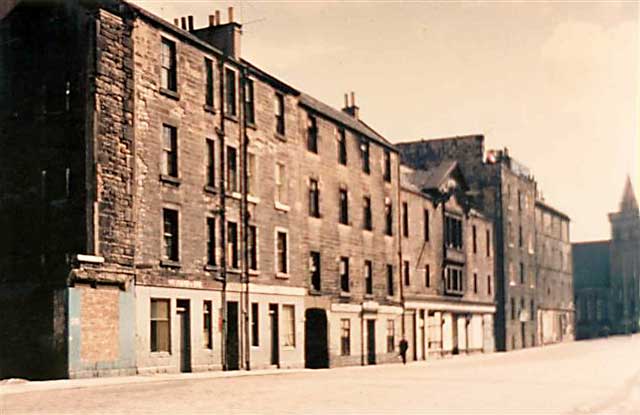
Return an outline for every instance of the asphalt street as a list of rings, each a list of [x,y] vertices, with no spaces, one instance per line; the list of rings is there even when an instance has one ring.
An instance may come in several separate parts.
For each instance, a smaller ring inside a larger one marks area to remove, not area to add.
[[[459,357],[426,362],[332,369],[328,370],[276,371],[230,374],[203,374],[41,382],[0,385],[0,414],[120,414],[261,413],[270,414],[293,413],[317,414],[342,413],[520,414],[640,414],[640,335],[540,347],[516,352]]]

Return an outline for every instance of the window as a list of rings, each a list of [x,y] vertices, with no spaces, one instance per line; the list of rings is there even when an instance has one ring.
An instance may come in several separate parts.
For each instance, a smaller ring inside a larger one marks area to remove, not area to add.
[[[530,320],[533,320],[535,317],[535,313],[534,300],[532,299],[530,299]]]
[[[458,249],[462,249],[463,244],[462,235],[462,221],[459,219],[452,216],[447,215],[445,223],[445,242],[447,247],[452,248]]]
[[[387,266],[387,295],[391,297],[394,296],[394,285],[393,266],[389,264]]]
[[[391,319],[387,320],[387,353],[391,353],[394,352],[395,348],[395,321]]]
[[[281,93],[276,93],[274,102],[275,110],[276,129],[276,133],[280,135],[285,135],[285,114],[284,97]]]
[[[163,153],[162,174],[173,177],[178,177],[178,160],[177,137],[177,128],[167,125],[163,125]]]
[[[203,347],[206,349],[213,349],[212,334],[212,301],[204,301],[203,304]]]
[[[235,71],[229,68],[226,68],[225,73],[225,114],[235,117],[237,115],[236,98],[236,75]]]
[[[169,311],[170,307],[169,300],[165,299],[151,299],[150,306],[151,306],[150,331],[150,344],[151,352],[170,352],[170,328]]]
[[[348,193],[346,189],[340,189],[339,192],[339,224],[349,225],[348,204]]]
[[[206,185],[210,187],[215,187],[215,142],[210,139],[206,139],[206,155],[207,159],[206,170]]]
[[[164,208],[163,211],[163,230],[164,250],[163,255],[164,259],[172,261],[179,261],[178,222],[178,211]]]
[[[518,246],[521,247],[523,246],[523,230],[522,225],[519,225],[519,242]]]
[[[346,136],[346,132],[344,128],[338,128],[338,160],[340,164],[345,165],[347,164],[347,151]]]
[[[472,240],[473,252],[474,254],[477,253],[477,232],[476,225],[473,225],[472,228]]]
[[[205,57],[204,61],[206,81],[205,92],[205,104],[207,107],[214,108],[214,74],[213,61]]]
[[[177,92],[177,69],[176,48],[176,44],[168,39],[162,38],[161,61],[161,87],[169,91]]]
[[[340,284],[341,292],[347,293],[350,291],[349,270],[349,258],[345,257],[341,257],[340,260],[339,272],[340,274]]]
[[[238,225],[234,222],[227,222],[227,262],[231,268],[239,269],[238,239]]]
[[[278,274],[288,274],[288,234],[284,231],[277,231],[276,236],[276,269]]]
[[[341,356],[350,356],[350,319],[341,319]]]
[[[370,295],[373,294],[373,269],[372,262],[367,260],[364,264],[364,269],[365,289],[365,293]]]
[[[384,153],[384,157],[383,161],[384,165],[384,174],[383,174],[385,182],[391,182],[391,154],[389,150],[385,148]]]
[[[511,306],[511,320],[515,320],[516,318],[516,307],[515,298],[512,297],[510,300]]]
[[[362,163],[362,169],[365,174],[370,174],[370,142],[365,138],[360,139],[360,147]]]
[[[492,294],[492,280],[490,275],[487,275],[487,294],[490,295]]]
[[[521,261],[519,265],[520,273],[520,283],[523,284],[525,283],[525,267],[523,263]]]
[[[287,174],[286,165],[281,162],[277,162],[276,165],[275,177],[276,191],[276,202],[286,205],[287,203]]]
[[[254,82],[250,79],[245,79],[244,84],[244,97],[245,119],[247,124],[251,125],[255,125],[255,115],[254,92]]]
[[[518,190],[517,193],[517,202],[518,210],[521,211],[522,209],[522,194],[520,190]]]
[[[408,203],[403,201],[402,206],[402,220],[403,236],[408,238],[409,234],[409,220]]]
[[[392,206],[391,202],[387,199],[385,202],[385,234],[390,236],[393,235],[393,225]]]
[[[257,227],[254,225],[249,225],[247,234],[248,242],[247,251],[248,249],[248,269],[254,271],[258,271],[258,256],[257,231]]]
[[[431,286],[430,275],[430,266],[428,263],[425,268],[425,287],[429,288]]]
[[[216,265],[216,258],[215,247],[216,233],[215,218],[211,217],[207,217],[207,265],[213,266]]]
[[[429,211],[426,209],[424,209],[424,241],[429,241],[430,239],[430,230],[429,215]]]
[[[487,228],[486,233],[486,256],[489,257],[490,257],[491,253],[491,235],[489,230]]]
[[[284,325],[282,335],[282,343],[284,347],[295,347],[296,343],[295,322],[295,310],[293,305],[282,305],[282,316]]]
[[[254,195],[257,188],[257,176],[256,159],[256,155],[252,153],[247,153],[247,194]]]
[[[366,230],[372,230],[372,214],[371,199],[368,195],[363,198],[363,228]]]
[[[410,265],[409,261],[405,261],[403,262],[403,266],[404,282],[405,286],[409,286],[410,284]]]
[[[259,346],[259,303],[252,303],[251,306],[251,345],[255,347]]]
[[[477,294],[478,292],[478,278],[477,273],[474,273],[473,276],[473,288],[474,294]]]
[[[320,252],[312,251],[310,253],[310,270],[311,286],[312,290],[317,291],[321,291],[321,259]]]
[[[463,277],[463,272],[462,268],[453,266],[447,266],[445,269],[445,292],[448,294],[453,294],[460,295],[464,294]]]
[[[231,192],[238,192],[239,190],[238,170],[237,161],[237,150],[233,147],[227,145],[227,164],[226,168],[227,172],[227,190]]]
[[[317,118],[309,114],[308,116],[307,137],[307,147],[308,151],[318,154],[318,135]]]
[[[309,186],[309,215],[316,218],[320,218],[319,194],[318,180],[314,179],[310,179]]]

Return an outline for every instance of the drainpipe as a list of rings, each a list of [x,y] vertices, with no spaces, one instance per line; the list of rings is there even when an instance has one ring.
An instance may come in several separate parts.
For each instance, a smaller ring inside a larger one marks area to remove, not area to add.
[[[226,294],[227,284],[226,243],[226,178],[225,159],[226,155],[225,136],[225,102],[224,98],[225,72],[225,59],[221,56],[219,65],[220,71],[220,89],[220,126],[217,133],[220,143],[220,176],[219,187],[220,205],[219,209],[220,219],[221,252],[220,265],[220,277],[222,281],[221,304],[222,321],[221,334],[221,354],[223,370],[228,370],[226,345],[227,339],[227,309]]]
[[[239,99],[240,97],[239,114],[240,119],[239,128],[239,141],[241,145],[242,173],[242,192],[241,207],[240,211],[241,215],[241,228],[243,251],[242,279],[244,282],[243,316],[244,320],[244,337],[245,361],[245,369],[250,370],[250,350],[249,301],[249,257],[248,246],[249,240],[248,235],[249,223],[248,200],[248,149],[249,139],[246,130],[245,85],[247,77],[246,68],[241,68]]]
[[[400,156],[398,152],[396,166],[397,196],[396,194],[397,201],[396,212],[397,222],[398,260],[399,268],[398,266],[399,284],[399,291],[402,310],[401,327],[401,335],[403,340],[406,340],[406,331],[405,314],[406,308],[403,285],[403,267],[402,244],[402,233],[401,224],[402,220],[401,215],[401,181]]]

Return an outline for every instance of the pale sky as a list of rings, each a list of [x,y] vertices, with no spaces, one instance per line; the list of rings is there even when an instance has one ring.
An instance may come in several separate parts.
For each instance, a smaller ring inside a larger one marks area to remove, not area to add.
[[[193,14],[197,27],[205,26],[209,15],[219,8],[226,23],[227,6],[235,6],[236,19],[244,24],[242,56],[282,80],[337,108],[342,108],[344,92],[355,91],[362,119],[393,142],[479,133],[484,134],[487,149],[508,147],[511,155],[532,169],[547,202],[572,217],[572,241],[609,239],[608,213],[618,209],[627,174],[631,176],[637,196],[640,185],[640,134],[639,9],[638,2],[388,2],[199,1],[154,1],[138,0],[134,2],[167,20]]]

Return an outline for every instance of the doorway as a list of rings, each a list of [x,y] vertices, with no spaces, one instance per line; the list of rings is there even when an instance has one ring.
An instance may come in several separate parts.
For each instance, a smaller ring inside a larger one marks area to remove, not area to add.
[[[376,345],[375,326],[376,320],[368,319],[366,327],[367,327],[367,365],[376,365]]]
[[[427,327],[425,316],[425,310],[420,310],[419,313],[419,319],[421,338],[420,346],[421,354],[421,358],[422,360],[426,360],[426,348],[427,336],[426,325]]]
[[[329,368],[327,324],[327,318],[325,309],[312,308],[306,310],[305,315],[305,367],[314,369],[321,368]]]
[[[454,314],[452,314],[451,322],[452,326],[452,354],[455,355],[459,354],[459,348],[458,327],[458,315]]]
[[[279,366],[279,323],[278,304],[269,304],[269,311],[270,333],[271,337],[270,346],[271,349],[270,354],[270,363],[275,366]]]
[[[191,372],[191,356],[190,333],[190,307],[189,300],[177,300],[177,305],[176,309],[178,317],[178,334],[179,344],[177,350],[177,356],[181,372]]]
[[[239,370],[239,361],[238,318],[238,302],[231,301],[227,303],[227,327],[226,350],[226,370]]]

